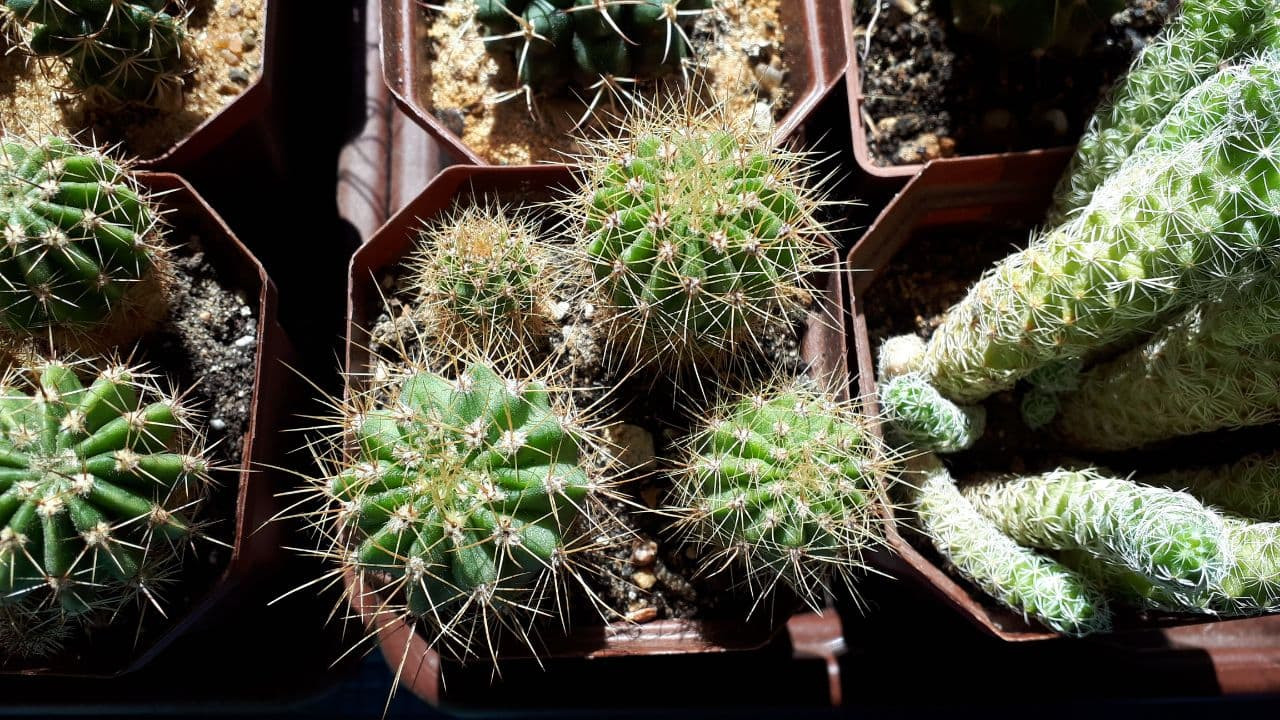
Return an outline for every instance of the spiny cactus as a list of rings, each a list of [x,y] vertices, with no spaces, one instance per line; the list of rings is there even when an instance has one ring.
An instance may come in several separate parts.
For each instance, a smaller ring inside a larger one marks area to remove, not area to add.
[[[26,49],[35,56],[65,63],[71,85],[64,91],[84,94],[94,104],[136,104],[169,109],[180,107],[186,48],[185,3],[177,0],[4,0],[4,9],[22,25]],[[175,13],[164,12],[167,7],[175,7]]]
[[[697,18],[712,7],[712,0],[477,0],[475,17],[485,37],[486,48],[492,53],[512,53],[515,57],[518,83],[529,92],[555,90],[570,82],[581,88],[605,88],[623,92],[617,83],[634,83],[682,66],[682,61],[691,55],[690,33]]]
[[[1205,503],[1241,516],[1263,521],[1280,522],[1280,452],[1252,454],[1235,462],[1215,467],[1176,471],[1145,477],[1144,482],[1165,487],[1187,491]]]
[[[921,367],[943,396],[957,402],[973,402],[1005,388],[1044,364],[1078,357],[1141,332],[1167,313],[1213,298],[1268,271],[1280,255],[1280,215],[1273,189],[1280,181],[1280,53],[1272,53],[1223,70],[1191,92],[1148,135],[1119,170],[1094,193],[1088,205],[1066,223],[1035,237],[1028,248],[996,264],[948,314],[929,340]]]
[[[55,608],[28,607],[21,605],[0,606],[0,658],[22,661],[47,658],[55,655],[63,649],[79,628],[74,618]]]
[[[0,251],[0,321],[5,329],[19,335],[39,335],[51,328],[57,333],[77,333],[103,346],[128,342],[154,326],[167,310],[162,289],[169,268],[160,241],[161,225],[158,211],[127,170],[97,150],[81,147],[59,138],[32,141],[9,135],[0,140],[0,222],[4,236]]]
[[[469,207],[429,226],[421,235],[418,247],[409,260],[417,307],[425,312],[441,338],[448,338],[454,347],[485,350],[504,355],[525,351],[543,341],[548,330],[553,276],[563,274],[565,269],[553,266],[551,253],[537,240],[538,228],[502,207]]]
[[[1061,396],[1061,412],[1055,428],[1060,435],[1079,448],[1110,450],[1126,449],[1169,438],[1221,429],[1263,424],[1280,419],[1280,280],[1265,278],[1218,302],[1196,306],[1139,346],[1083,374],[1078,390]]]
[[[1183,0],[1178,14],[1151,44],[1145,46],[1126,75],[1116,85],[1088,123],[1069,168],[1059,183],[1046,224],[1051,227],[1063,222],[1068,214],[1086,206],[1095,190],[1120,167],[1152,128],[1159,124],[1187,93],[1219,70],[1243,56],[1280,45],[1280,3],[1276,0]]]
[[[1234,560],[1221,518],[1189,495],[1108,476],[1091,469],[1074,471],[1057,470],[1039,475],[996,477],[963,488],[964,497],[981,513],[1015,541],[1028,546],[1053,550],[1080,550],[1138,573],[1177,597],[1195,596],[1222,580]]]
[[[402,613],[424,627],[435,648],[462,659],[478,655],[477,642],[491,642],[504,626],[527,643],[533,618],[545,614],[544,600],[577,574],[574,555],[597,541],[586,518],[587,507],[609,490],[602,469],[587,461],[587,443],[597,442],[541,380],[499,376],[492,368],[477,361],[451,378],[417,369],[397,381],[348,402],[342,424],[357,446],[322,488],[333,507],[333,525],[326,531],[337,544],[332,554],[358,579],[355,592],[376,594],[382,608]]]
[[[197,531],[192,519],[210,483],[209,469],[188,411],[176,397],[161,393],[139,369],[111,363],[48,361],[9,372],[0,385],[0,605],[15,603],[30,608],[55,608],[69,616],[111,610],[133,597],[159,604],[157,588]],[[11,616],[41,618],[39,612]]]
[[[979,406],[961,406],[948,402],[920,373],[908,373],[894,378],[881,385],[879,391],[885,417],[894,439],[921,449],[944,453],[957,452],[969,448],[982,434],[985,428],[985,409]]]
[[[829,395],[795,381],[728,399],[720,403],[684,443],[684,457],[674,477],[674,512],[685,540],[713,551],[705,563],[716,571],[739,562],[744,568],[746,584],[762,598],[781,582],[817,609],[836,578],[850,585],[852,572],[865,567],[862,552],[883,544],[887,478],[894,460],[867,422],[849,403],[838,403]]]
[[[925,453],[907,460],[911,476],[904,481],[911,498],[910,504],[918,525],[941,555],[963,575],[1004,606],[1024,615],[1030,615],[1049,628],[1068,635],[1081,635],[1110,631],[1111,615],[1104,597],[1083,577],[1055,560],[1014,542],[989,520],[976,511],[960,492],[944,466],[935,456]]]
[[[1051,3],[1041,0],[952,0],[952,23],[956,30],[994,44],[1005,52],[1046,52],[1056,50],[1076,54],[1084,50],[1091,37],[1107,27],[1110,17],[1124,8],[1124,0],[1055,0]]]
[[[812,304],[815,292],[804,279],[830,250],[814,212],[824,201],[812,182],[814,170],[806,154],[773,148],[770,134],[718,107],[707,110],[680,109],[634,115],[619,134],[591,141],[580,161],[581,189],[563,205],[565,213],[581,226],[583,248],[596,278],[599,303],[607,312],[605,324],[610,346],[629,359],[642,354],[660,361],[718,358],[753,342],[762,327],[790,319],[794,311]]]

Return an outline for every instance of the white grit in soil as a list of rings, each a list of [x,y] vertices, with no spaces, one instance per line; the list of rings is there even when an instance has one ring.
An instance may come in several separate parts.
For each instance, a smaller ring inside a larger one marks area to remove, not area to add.
[[[422,9],[416,20],[414,39],[421,73],[419,102],[484,160],[498,164],[532,164],[545,161],[564,162],[565,155],[579,152],[573,128],[596,91],[578,88],[579,98],[568,89],[555,96],[534,96],[538,117],[531,114],[522,94],[495,105],[494,98],[516,87],[514,57],[486,53],[474,15],[473,0],[447,0]],[[694,56],[704,68],[706,90],[712,100],[725,103],[734,117],[749,115],[766,125],[785,113],[790,100],[786,84],[785,36],[779,9],[782,0],[724,0],[717,16],[711,12],[699,19],[692,34]],[[642,83],[636,95],[644,98],[675,90],[664,86],[681,82],[677,72],[671,79]],[[602,99],[595,118],[621,114],[625,108]],[[594,122],[576,132],[591,136]]]
[[[157,157],[237,97],[260,74],[265,13],[264,0],[194,0],[188,4],[192,11],[188,26],[189,73],[185,79],[180,109],[164,111],[144,108],[103,110],[87,107],[75,97],[58,91],[68,84],[63,62],[30,59],[15,47],[0,60],[0,128],[35,135],[54,134],[77,137],[80,141],[102,144],[122,143],[122,154],[147,159]]]

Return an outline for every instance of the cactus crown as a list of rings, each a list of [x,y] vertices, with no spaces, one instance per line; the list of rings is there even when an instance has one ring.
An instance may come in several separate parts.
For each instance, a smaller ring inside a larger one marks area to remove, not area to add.
[[[184,3],[176,0],[4,0],[4,9],[21,26],[25,48],[39,58],[62,61],[66,64],[70,85],[63,91],[84,94],[90,102],[101,104],[135,104],[164,108],[180,107],[186,35]],[[176,15],[163,11],[170,4],[179,7]]]
[[[1055,50],[1078,54],[1084,50],[1088,41],[1099,30],[1105,28],[1111,16],[1124,8],[1124,0],[1055,0],[1050,8],[1044,0],[952,0],[953,26],[962,33],[975,36],[1008,52],[1044,52]]]
[[[585,458],[595,435],[572,413],[565,394],[556,392],[540,380],[502,376],[484,362],[474,362],[449,378],[426,370],[410,370],[391,383],[347,402],[342,423],[356,445],[321,488],[332,509],[325,533],[336,542],[336,559],[358,579],[352,592],[377,594],[381,608],[403,614],[426,627],[435,647],[462,660],[477,655],[473,640],[480,635],[492,642],[502,627],[528,642],[534,618],[547,614],[544,604],[553,593],[558,602],[562,583],[580,578],[575,555],[597,541],[587,519],[588,508],[609,492],[605,471]]]
[[[4,238],[0,248],[0,322],[11,332],[28,335],[50,328],[60,331],[79,331],[126,340],[139,336],[158,320],[165,310],[161,286],[168,273],[164,250],[159,241],[161,225],[157,210],[125,169],[99,152],[55,137],[33,142],[8,135],[0,141],[0,218]]]
[[[861,553],[882,544],[886,480],[894,459],[853,405],[840,402],[795,380],[790,385],[777,385],[721,402],[685,443],[683,461],[675,475],[673,512],[680,518],[677,525],[687,541],[714,551],[706,558],[707,569],[718,570],[739,561],[745,566],[745,584],[763,598],[781,582],[809,604],[819,608],[835,577],[850,585],[852,572],[865,568]]]
[[[595,278],[600,305],[609,311],[607,334],[612,348],[631,358],[647,351],[658,359],[712,359],[754,341],[761,327],[791,319],[793,311],[811,305],[815,292],[803,279],[830,249],[814,211],[826,201],[814,186],[811,159],[807,154],[774,148],[769,133],[730,117],[719,107],[708,110],[646,111],[630,119],[620,133],[590,141],[580,160],[581,189],[563,208],[572,221],[581,223],[582,246]]]
[[[58,608],[63,614],[78,615],[116,608],[132,597],[158,603],[156,588],[178,561],[189,538],[197,532],[191,519],[210,484],[209,469],[191,415],[178,398],[161,393],[139,369],[118,364],[44,362],[10,371],[0,384],[0,606],[17,603],[29,608]],[[39,613],[17,613],[13,617],[40,617]]]

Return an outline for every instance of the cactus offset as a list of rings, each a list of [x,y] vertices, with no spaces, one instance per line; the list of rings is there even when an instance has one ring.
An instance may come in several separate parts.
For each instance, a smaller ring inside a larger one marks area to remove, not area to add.
[[[1005,52],[1030,52],[1041,53],[1058,50],[1079,55],[1093,36],[1107,27],[1110,17],[1124,8],[1124,0],[1053,0],[1052,4],[1041,0],[952,0],[952,25],[960,32],[994,44]]]
[[[961,494],[944,466],[931,454],[921,454],[908,461],[908,467],[916,476],[906,481],[911,497],[910,505],[920,528],[930,539],[937,550],[962,574],[1003,605],[1024,615],[1030,615],[1051,629],[1071,636],[1110,631],[1111,615],[1105,599],[1086,579],[1057,561],[1016,543],[976,510]]]
[[[602,471],[586,461],[586,443],[594,442],[587,430],[570,418],[568,408],[552,406],[553,392],[541,380],[501,377],[487,365],[476,362],[450,379],[428,371],[411,371],[398,381],[348,402],[342,423],[359,447],[321,488],[333,508],[334,525],[325,532],[338,543],[332,552],[356,577],[355,593],[377,595],[382,608],[400,613],[423,626],[436,649],[462,659],[480,655],[473,643],[481,638],[490,643],[503,627],[528,643],[533,619],[547,612],[542,606],[551,592],[558,598],[562,582],[578,577],[573,555],[596,541],[586,517],[587,507],[608,491]]]
[[[703,111],[679,110],[633,117],[619,134],[590,142],[580,161],[581,190],[563,209],[581,227],[583,247],[597,281],[598,304],[607,311],[605,325],[610,347],[629,359],[644,355],[659,360],[715,359],[751,345],[762,328],[792,319],[794,311],[812,305],[815,293],[805,279],[829,250],[814,212],[824,201],[811,184],[813,171],[805,154],[773,148],[769,133],[727,115],[722,107]]]
[[[37,335],[51,328],[57,333],[80,334],[101,345],[120,344],[136,338],[155,325],[166,311],[163,285],[169,270],[160,240],[160,214],[127,171],[102,153],[55,138],[34,142],[7,135],[0,142],[0,220],[4,238],[0,249],[0,322],[6,330],[19,335]]]
[[[741,562],[748,587],[761,599],[781,582],[817,609],[836,578],[851,587],[851,573],[865,567],[862,552],[883,544],[885,487],[893,459],[866,421],[847,403],[838,403],[826,393],[807,388],[800,380],[788,385],[771,387],[722,402],[685,443],[684,458],[676,474],[674,490],[678,525],[687,541],[712,551],[705,564],[715,569]]]
[[[1143,478],[1146,483],[1187,491],[1205,503],[1244,517],[1271,522],[1280,522],[1280,452],[1251,454],[1235,462],[1215,467],[1173,471]]]
[[[944,453],[957,452],[969,448],[983,433],[986,418],[985,409],[979,406],[962,406],[949,402],[938,393],[921,374],[912,372],[895,377],[880,385],[879,392],[884,418],[894,439],[921,449]]]
[[[1052,550],[1080,550],[1137,573],[1177,597],[1194,597],[1222,580],[1234,560],[1221,518],[1185,493],[1142,485],[1087,469],[1076,471],[1058,470],[1038,475],[1019,477],[995,477],[964,488],[962,492],[975,508],[1015,541],[1028,546]]]
[[[66,64],[70,86],[63,89],[70,93],[82,93],[94,104],[136,104],[169,109],[180,107],[186,52],[185,3],[174,0],[3,0],[7,13],[22,26],[25,47],[33,56]],[[164,12],[167,6],[177,6],[174,13]]]

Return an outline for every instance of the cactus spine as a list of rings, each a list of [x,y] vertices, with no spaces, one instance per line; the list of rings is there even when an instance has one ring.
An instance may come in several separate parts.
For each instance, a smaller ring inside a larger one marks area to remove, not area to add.
[[[1111,614],[1104,598],[1080,575],[1055,560],[1014,542],[989,520],[978,513],[959,491],[946,469],[936,457],[928,453],[915,456],[907,462],[913,477],[905,482],[911,497],[910,505],[920,529],[928,536],[939,553],[963,575],[1000,603],[1022,614],[1034,617],[1049,628],[1068,635],[1083,635],[1111,630]]]
[[[850,573],[865,567],[861,553],[883,543],[885,484],[893,459],[864,419],[849,406],[796,381],[732,398],[720,404],[686,442],[683,461],[674,478],[675,515],[686,540],[713,552],[705,562],[716,570],[736,562],[745,566],[746,585],[763,597],[781,582],[817,609],[836,578],[850,586]]]
[[[1107,26],[1110,17],[1124,8],[1124,0],[1055,0],[1052,7],[1042,0],[952,0],[952,25],[960,32],[994,44],[1005,52],[1030,52],[1042,53],[1056,50],[1076,54],[1083,51],[1091,37]]]
[[[4,0],[4,9],[23,26],[24,45],[36,57],[64,62],[71,84],[65,91],[84,94],[94,104],[136,104],[169,109],[180,107],[186,36],[184,3],[174,0]],[[177,6],[176,15],[163,11],[169,5]]]
[[[54,137],[35,142],[8,135],[0,141],[0,221],[3,225],[3,243],[0,247],[0,320],[8,331],[21,335],[39,334],[51,328],[58,333],[80,334],[101,345],[125,343],[139,336],[156,324],[166,311],[162,287],[169,271],[160,240],[160,220],[157,210],[125,169],[99,152]]]
[[[596,279],[599,304],[609,312],[606,328],[610,346],[622,356],[681,360],[717,358],[754,342],[760,328],[790,319],[795,311],[812,304],[815,292],[804,280],[829,250],[814,210],[825,201],[811,183],[813,172],[807,155],[774,148],[769,134],[738,118],[728,117],[722,108],[694,112],[686,108],[668,112],[648,112],[632,118],[619,134],[592,141],[581,159],[581,191],[566,203],[566,212],[581,224],[581,244]]]

